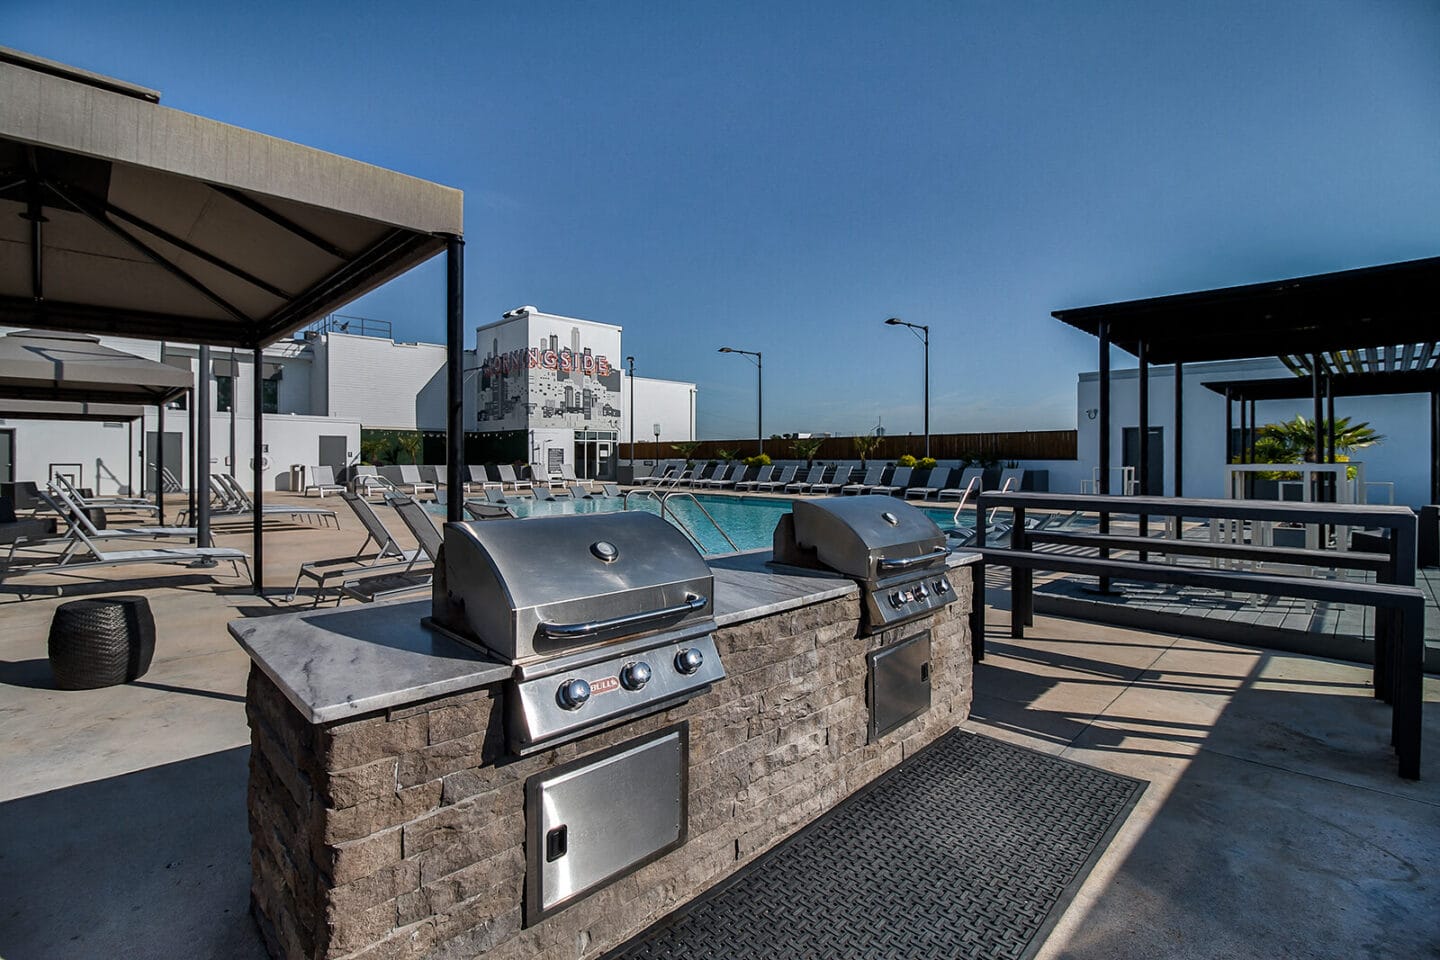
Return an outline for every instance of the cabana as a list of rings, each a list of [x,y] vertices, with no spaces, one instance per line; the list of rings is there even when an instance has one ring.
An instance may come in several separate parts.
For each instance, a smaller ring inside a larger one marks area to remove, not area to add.
[[[0,323],[37,329],[105,334],[200,344],[200,375],[197,380],[197,461],[209,464],[209,349],[212,345],[251,350],[257,370],[263,365],[262,349],[443,251],[447,254],[446,282],[448,479],[451,490],[462,484],[463,227],[461,191],[159,105],[159,92],[0,47],[0,264]],[[256,592],[263,589],[262,510],[265,481],[259,455],[253,457],[256,510],[253,527]],[[263,449],[262,381],[254,383],[254,451]],[[196,495],[202,528],[209,500],[207,471],[199,469]],[[450,520],[463,519],[460,498],[450,498]]]
[[[1316,451],[1325,449],[1324,437],[1318,436],[1322,419],[1322,380],[1339,357],[1348,369],[1360,358],[1393,365],[1402,356],[1408,369],[1432,369],[1436,355],[1434,312],[1440,300],[1440,257],[1436,257],[1277,281],[1056,311],[1051,316],[1096,337],[1099,343],[1099,493],[1108,493],[1111,449],[1110,349],[1113,344],[1137,358],[1139,377],[1138,479],[1141,492],[1147,490],[1149,427],[1148,371],[1151,363],[1174,364],[1174,495],[1183,496],[1182,409],[1183,367],[1184,363],[1274,356],[1289,360],[1293,370],[1306,374],[1315,408]]]

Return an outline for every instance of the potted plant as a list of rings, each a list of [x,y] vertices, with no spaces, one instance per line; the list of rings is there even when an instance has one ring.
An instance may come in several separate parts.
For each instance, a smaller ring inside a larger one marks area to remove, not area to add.
[[[813,466],[814,459],[824,441],[825,437],[811,437],[809,438],[797,438],[791,441],[791,450],[797,457],[806,460],[807,470]]]
[[[870,457],[879,452],[884,438],[880,435],[867,435],[854,436],[853,443],[863,468]]]

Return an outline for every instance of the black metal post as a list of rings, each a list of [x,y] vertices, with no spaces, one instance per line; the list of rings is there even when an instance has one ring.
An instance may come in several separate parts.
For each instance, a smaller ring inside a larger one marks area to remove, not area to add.
[[[194,408],[195,434],[196,480],[194,484],[194,506],[192,516],[197,529],[197,546],[212,546],[210,530],[210,489],[211,433],[210,347],[202,344],[199,348],[198,367]]]
[[[631,483],[635,482],[634,472],[635,460],[635,419],[636,415],[634,399],[635,356],[626,356],[629,373],[630,401],[629,406],[629,455],[631,471]]]
[[[1096,492],[1101,495],[1109,495],[1110,451],[1110,331],[1108,321],[1101,320],[1098,330],[1099,352],[1099,421],[1098,431],[1099,454]],[[1109,512],[1102,511],[1099,515],[1099,529],[1101,534],[1108,534],[1110,527]],[[1098,581],[1098,591],[1103,594],[1111,592],[1109,578],[1100,577]],[[1102,550],[1100,556],[1108,559],[1108,550]]]
[[[197,455],[196,446],[196,400],[193,386],[187,395],[188,437],[187,449],[189,466],[187,475],[188,481],[188,510],[187,515],[191,524],[195,523],[197,469],[196,464]]]
[[[763,410],[763,363],[762,352],[755,352],[757,371],[757,436],[759,440],[758,453],[764,455]]]
[[[1149,426],[1149,354],[1147,342],[1142,337],[1137,343],[1138,379],[1138,455],[1137,484],[1141,497],[1150,495],[1149,453],[1150,449]],[[1137,516],[1139,537],[1148,537],[1148,516],[1142,512]],[[1149,558],[1145,552],[1140,552],[1139,559],[1144,562]]]
[[[1432,391],[1430,398],[1430,421],[1431,427],[1430,450],[1430,468],[1431,480],[1430,503],[1435,504],[1440,504],[1440,391]]]
[[[136,488],[134,484],[134,467],[136,456],[133,433],[133,419],[127,425],[127,492],[129,496],[136,496]],[[142,420],[142,433],[144,424]]]
[[[464,519],[462,463],[464,459],[463,386],[463,352],[464,330],[463,290],[463,263],[464,239],[459,237],[448,237],[447,243],[447,522],[459,522]]]
[[[1174,436],[1173,440],[1174,478],[1174,497],[1183,497],[1183,365],[1181,361],[1177,360],[1174,365]],[[1229,405],[1227,397],[1227,420],[1228,422]],[[1229,434],[1227,421],[1227,445]]]
[[[1323,432],[1323,411],[1321,387],[1321,355],[1317,353],[1311,355],[1312,375],[1313,423],[1313,449],[1311,461],[1318,464],[1323,462],[1324,439]],[[1324,486],[1319,474],[1312,475],[1310,482],[1312,499],[1319,501],[1324,499]]]
[[[254,513],[252,518],[253,558],[253,590],[258,595],[263,595],[264,583],[263,526],[264,483],[263,450],[263,349],[258,346],[253,349],[252,415],[252,472]],[[232,397],[235,392],[232,387]]]
[[[230,351],[230,370],[229,437],[230,454],[229,459],[229,474],[232,478],[236,477],[237,464],[238,460],[237,437],[238,375],[238,366],[235,351],[232,347]]]
[[[924,350],[924,419],[923,423],[924,431],[924,448],[926,458],[930,457],[930,416],[929,331],[928,325],[922,325]]]
[[[164,450],[165,446],[166,402],[160,402],[157,417],[157,443],[154,451],[155,465],[157,516],[159,520],[159,525],[164,525],[166,521],[164,502],[165,489],[164,476],[165,465]]]

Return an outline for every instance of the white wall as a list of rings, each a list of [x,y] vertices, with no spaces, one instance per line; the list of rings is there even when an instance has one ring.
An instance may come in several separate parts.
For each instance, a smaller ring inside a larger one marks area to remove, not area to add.
[[[1419,394],[1401,396],[1335,399],[1336,418],[1350,417],[1354,422],[1366,421],[1387,438],[1383,443],[1351,455],[1365,462],[1366,480],[1395,482],[1395,503],[1416,506],[1429,501],[1429,426],[1427,398]],[[1188,497],[1220,497],[1224,495],[1225,436],[1225,399],[1202,385],[1206,382],[1295,376],[1276,359],[1186,365],[1184,369],[1184,494]],[[1156,366],[1150,372],[1150,426],[1164,429],[1165,493],[1173,495],[1174,367]],[[1138,426],[1138,370],[1129,368],[1111,372],[1111,464],[1117,467],[1123,462],[1123,427]],[[1088,414],[1099,407],[1098,373],[1081,373],[1077,387],[1078,452],[1082,476],[1089,480],[1098,461],[1099,422]],[[1298,414],[1313,418],[1313,402],[1308,399],[1258,402],[1257,421],[1261,424],[1289,419]],[[1234,427],[1239,427],[1239,403],[1235,404]],[[1372,490],[1372,500],[1383,498],[1382,492]]]
[[[347,420],[353,420],[375,429],[444,429],[444,371],[447,350],[444,345],[423,343],[397,343],[388,339],[330,333],[325,336],[327,370],[325,377],[328,395],[325,408],[313,412]]]
[[[698,396],[696,385],[692,383],[651,378],[637,376],[634,380],[635,429],[634,434],[637,445],[655,441],[654,424],[660,424],[661,430],[660,439],[662,443],[695,440],[695,412]],[[621,396],[624,413],[621,422],[619,441],[628,443],[630,439],[630,383],[623,382]]]
[[[15,430],[14,456],[14,480],[42,483],[49,479],[51,464],[79,464],[78,483],[104,494],[127,492],[132,479],[137,489],[142,481],[138,451],[141,442],[140,423],[136,422],[133,433],[136,455],[132,460],[126,456],[132,432],[127,424],[111,427],[95,422],[46,421],[7,419],[0,422],[0,429]],[[58,471],[73,475],[78,472],[71,465]]]

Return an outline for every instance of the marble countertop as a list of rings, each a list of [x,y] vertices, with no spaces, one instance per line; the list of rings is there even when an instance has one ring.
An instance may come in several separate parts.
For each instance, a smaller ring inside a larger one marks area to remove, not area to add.
[[[423,627],[420,620],[429,614],[431,602],[427,599],[315,610],[230,622],[228,629],[260,669],[282,690],[293,705],[313,723],[326,723],[496,683],[510,677],[513,668],[476,649]],[[855,581],[829,572],[768,565],[769,549],[712,558],[710,562],[715,581],[714,613],[718,625],[725,626],[848,595],[859,595]],[[950,557],[951,568],[977,561],[980,555],[964,552]]]

